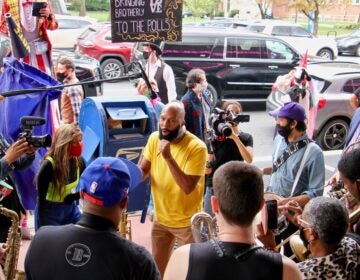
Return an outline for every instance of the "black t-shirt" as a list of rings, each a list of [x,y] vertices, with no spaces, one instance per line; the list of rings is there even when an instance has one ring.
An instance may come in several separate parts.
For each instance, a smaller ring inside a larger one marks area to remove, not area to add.
[[[26,279],[47,280],[67,279],[86,280],[94,279],[99,280],[123,279],[125,280],[134,279],[160,279],[159,273],[152,257],[146,249],[132,242],[121,237],[114,229],[108,230],[97,230],[92,228],[82,227],[75,225],[67,225],[65,226],[44,226],[39,229],[31,243],[25,259],[25,265]]]
[[[201,243],[191,244],[190,251],[188,273],[186,279],[191,280],[205,279],[210,280],[221,280],[225,279],[229,280],[234,279],[250,280],[257,279],[257,280],[282,279],[283,269],[282,258],[280,254],[274,253],[261,248],[253,250],[249,250],[251,245],[247,244],[226,242],[221,242],[223,249],[218,250],[214,246],[211,240],[205,243]],[[219,256],[219,251],[225,255]],[[241,256],[236,259],[235,255]]]
[[[215,161],[213,165],[212,173],[206,176],[206,187],[212,187],[212,178],[214,173],[218,167],[230,161],[234,160],[243,161],[243,157],[241,155],[235,142],[231,139],[226,139],[222,141],[216,140],[212,142],[213,149],[214,151]],[[253,137],[249,133],[241,132],[238,136],[246,148],[248,146],[253,147]]]

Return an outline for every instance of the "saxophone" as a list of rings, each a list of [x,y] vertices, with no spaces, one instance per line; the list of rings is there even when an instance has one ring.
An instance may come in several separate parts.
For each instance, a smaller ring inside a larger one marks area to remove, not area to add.
[[[7,246],[7,253],[5,261],[4,270],[5,280],[25,280],[25,273],[17,270],[17,264],[21,241],[21,236],[19,230],[19,218],[16,212],[15,212],[0,205],[0,214],[5,216],[11,219],[11,224],[7,238],[6,244]]]
[[[128,213],[126,209],[124,209],[121,215],[121,219],[119,225],[118,230],[121,236],[126,239],[127,238],[128,240],[132,240],[131,224],[131,220],[128,219]]]

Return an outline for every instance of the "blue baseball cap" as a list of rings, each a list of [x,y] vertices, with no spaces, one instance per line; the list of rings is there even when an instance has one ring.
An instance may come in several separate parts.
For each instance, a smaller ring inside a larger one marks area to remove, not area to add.
[[[283,105],[277,113],[277,117],[283,117],[294,120],[303,122],[306,118],[305,110],[304,110],[303,106],[296,102],[288,102]]]
[[[84,171],[81,176],[77,187],[77,191],[80,191],[82,198],[90,202],[99,206],[110,207],[122,201],[128,197],[128,193],[132,191],[140,184],[142,177],[142,173],[139,167],[132,162],[122,158],[108,157],[100,157],[91,162],[90,164]]]

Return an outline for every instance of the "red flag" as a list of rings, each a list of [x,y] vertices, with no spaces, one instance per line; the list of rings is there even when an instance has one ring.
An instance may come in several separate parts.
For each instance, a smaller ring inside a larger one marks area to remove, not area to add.
[[[302,59],[299,63],[299,66],[304,68],[305,69],[307,68],[308,60],[308,51],[307,49]]]

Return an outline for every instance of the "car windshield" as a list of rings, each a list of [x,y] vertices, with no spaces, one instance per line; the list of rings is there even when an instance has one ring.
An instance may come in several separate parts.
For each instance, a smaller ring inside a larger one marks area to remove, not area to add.
[[[360,29],[357,30],[352,33],[351,32],[351,36],[360,36]]]

